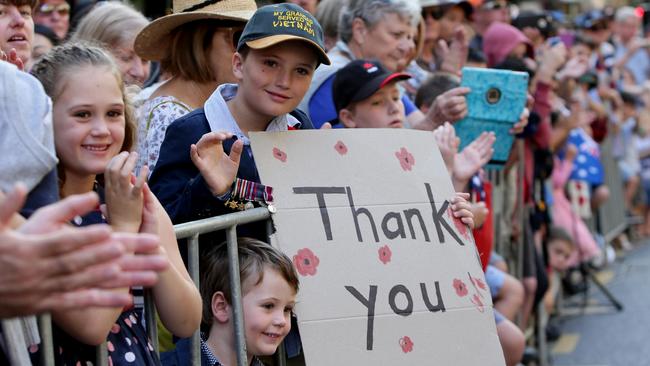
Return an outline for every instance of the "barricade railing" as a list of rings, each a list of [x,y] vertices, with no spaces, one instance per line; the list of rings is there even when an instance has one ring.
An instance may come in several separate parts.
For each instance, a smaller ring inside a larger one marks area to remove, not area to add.
[[[197,288],[199,288],[199,235],[225,230],[229,262],[230,285],[232,290],[232,302],[234,318],[235,343],[237,351],[237,366],[247,366],[247,357],[243,323],[243,312],[241,302],[242,298],[239,271],[239,264],[236,227],[240,225],[267,220],[267,237],[271,234],[272,230],[271,216],[272,206],[257,208],[176,225],[174,227],[177,240],[187,239],[187,261],[188,271]],[[54,355],[51,322],[50,316],[46,314],[39,318],[39,329],[41,336],[41,361],[44,366],[54,366]],[[147,333],[155,350],[159,352],[156,308],[150,291],[145,291],[145,313]],[[200,329],[191,336],[191,365],[199,366],[201,362],[200,356]],[[106,343],[97,347],[95,365],[100,366],[107,365],[108,357]],[[285,362],[284,358],[276,356],[275,365],[284,366]],[[277,354],[284,354],[282,348]]]

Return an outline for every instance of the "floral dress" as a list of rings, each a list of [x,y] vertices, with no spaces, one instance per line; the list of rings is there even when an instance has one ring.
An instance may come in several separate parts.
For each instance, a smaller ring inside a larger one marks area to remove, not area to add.
[[[145,164],[149,167],[149,172],[153,171],[159,156],[161,146],[165,137],[166,131],[169,125],[177,119],[191,112],[192,108],[173,96],[161,96],[146,101],[138,108],[137,113],[138,128],[137,135],[138,137],[137,150],[139,156],[136,168],[138,173]]]
[[[108,366],[127,365],[131,366],[138,365],[160,365],[159,359],[146,333],[144,325],[135,309],[131,306],[130,308],[125,308],[113,325],[107,336]],[[53,336],[54,342],[55,364],[63,366],[94,365],[96,358],[96,347],[84,344],[69,335],[53,322]],[[77,216],[72,222],[77,226],[84,226],[107,222],[98,208],[96,210],[82,217]]]

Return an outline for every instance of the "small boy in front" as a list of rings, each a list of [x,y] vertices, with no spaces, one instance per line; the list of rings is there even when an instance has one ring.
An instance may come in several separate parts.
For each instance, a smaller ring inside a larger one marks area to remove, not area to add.
[[[190,221],[243,209],[258,204],[266,204],[271,198],[271,190],[261,184],[248,139],[249,131],[282,131],[311,127],[311,123],[305,115],[295,110],[308,89],[315,70],[321,63],[330,64],[324,48],[322,29],[314,17],[296,4],[267,5],[258,9],[248,22],[238,42],[232,63],[233,73],[239,83],[220,85],[206,102],[204,108],[195,110],[171,124],[161,147],[159,160],[151,176],[150,186],[175,223]],[[259,233],[264,234],[264,225],[260,225]]]
[[[238,238],[238,249],[246,346],[248,359],[246,364],[253,366],[264,366],[256,356],[272,356],[291,328],[291,316],[299,286],[298,276],[290,259],[284,254],[267,243],[252,238]],[[237,365],[234,331],[234,318],[231,294],[227,245],[223,243],[213,247],[201,259],[201,273],[200,287],[203,305],[201,352],[201,366]],[[166,366],[189,365],[190,345],[189,338],[177,342],[176,350],[162,355],[162,364]]]

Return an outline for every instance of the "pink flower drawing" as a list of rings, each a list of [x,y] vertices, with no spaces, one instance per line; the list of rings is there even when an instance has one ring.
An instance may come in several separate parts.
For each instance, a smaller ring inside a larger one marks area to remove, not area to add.
[[[450,219],[451,220],[458,231],[466,240],[469,240],[470,231],[465,223],[463,223],[461,219],[454,216],[454,215],[453,211],[450,206],[447,211],[447,213]]]
[[[287,157],[286,153],[276,147],[274,147],[273,150],[273,156],[280,161],[284,163],[287,159]]]
[[[453,280],[453,286],[456,292],[457,296],[462,297],[466,296],[468,293],[468,289],[465,283],[461,280],[457,278]]]
[[[476,305],[478,311],[482,313],[485,311],[484,305],[481,300],[479,296],[476,294],[474,294],[471,299],[470,301],[475,305]]]
[[[340,140],[335,144],[334,148],[340,155],[344,155],[347,154],[348,150],[347,146],[341,141]]]
[[[484,291],[488,290],[487,289],[487,287],[484,281],[478,278],[475,278],[470,275],[468,271],[469,278],[477,289],[477,292],[479,288]]]
[[[399,339],[399,344],[403,352],[406,353],[411,352],[413,349],[413,343],[409,336],[405,336]]]
[[[316,274],[319,263],[319,258],[308,248],[305,248],[298,250],[297,254],[293,256],[294,265],[299,274],[303,276],[312,276]]]
[[[392,252],[389,247],[388,245],[383,245],[385,246],[380,247],[378,251],[379,259],[384,265],[388,264],[391,260],[392,256]]]
[[[412,170],[412,166],[415,164],[415,160],[413,156],[406,148],[402,147],[399,151],[395,152],[395,155],[400,163],[401,167],[404,171],[410,171]]]

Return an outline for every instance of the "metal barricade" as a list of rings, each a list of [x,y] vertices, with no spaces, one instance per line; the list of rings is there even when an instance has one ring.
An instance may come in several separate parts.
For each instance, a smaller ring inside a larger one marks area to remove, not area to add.
[[[174,226],[177,240],[187,239],[188,271],[197,288],[199,287],[199,235],[222,230],[226,230],[226,234],[229,263],[230,285],[232,289],[232,303],[234,316],[235,342],[237,350],[237,366],[247,366],[247,358],[243,319],[242,298],[239,271],[239,264],[236,229],[238,225],[267,220],[267,236],[271,235],[271,207],[260,207],[234,213],[181,224]],[[48,366],[54,365],[54,354],[50,315],[44,315],[39,318],[39,330],[41,334],[42,350],[42,364]],[[147,333],[153,344],[155,351],[159,350],[156,312],[154,303],[150,291],[145,291],[145,310],[147,329]],[[200,365],[200,331],[196,330],[191,339],[191,365]],[[97,347],[96,365],[106,365],[108,360],[106,342],[102,345]],[[276,366],[285,366],[284,357],[276,357]],[[281,348],[277,354],[284,354]]]
[[[601,145],[601,161],[603,165],[605,174],[605,180],[604,184],[609,187],[610,195],[609,199],[599,208],[600,230],[605,239],[605,243],[609,243],[627,229],[628,225],[625,211],[623,195],[623,181],[618,166],[611,153],[612,147],[611,137],[608,137]]]

